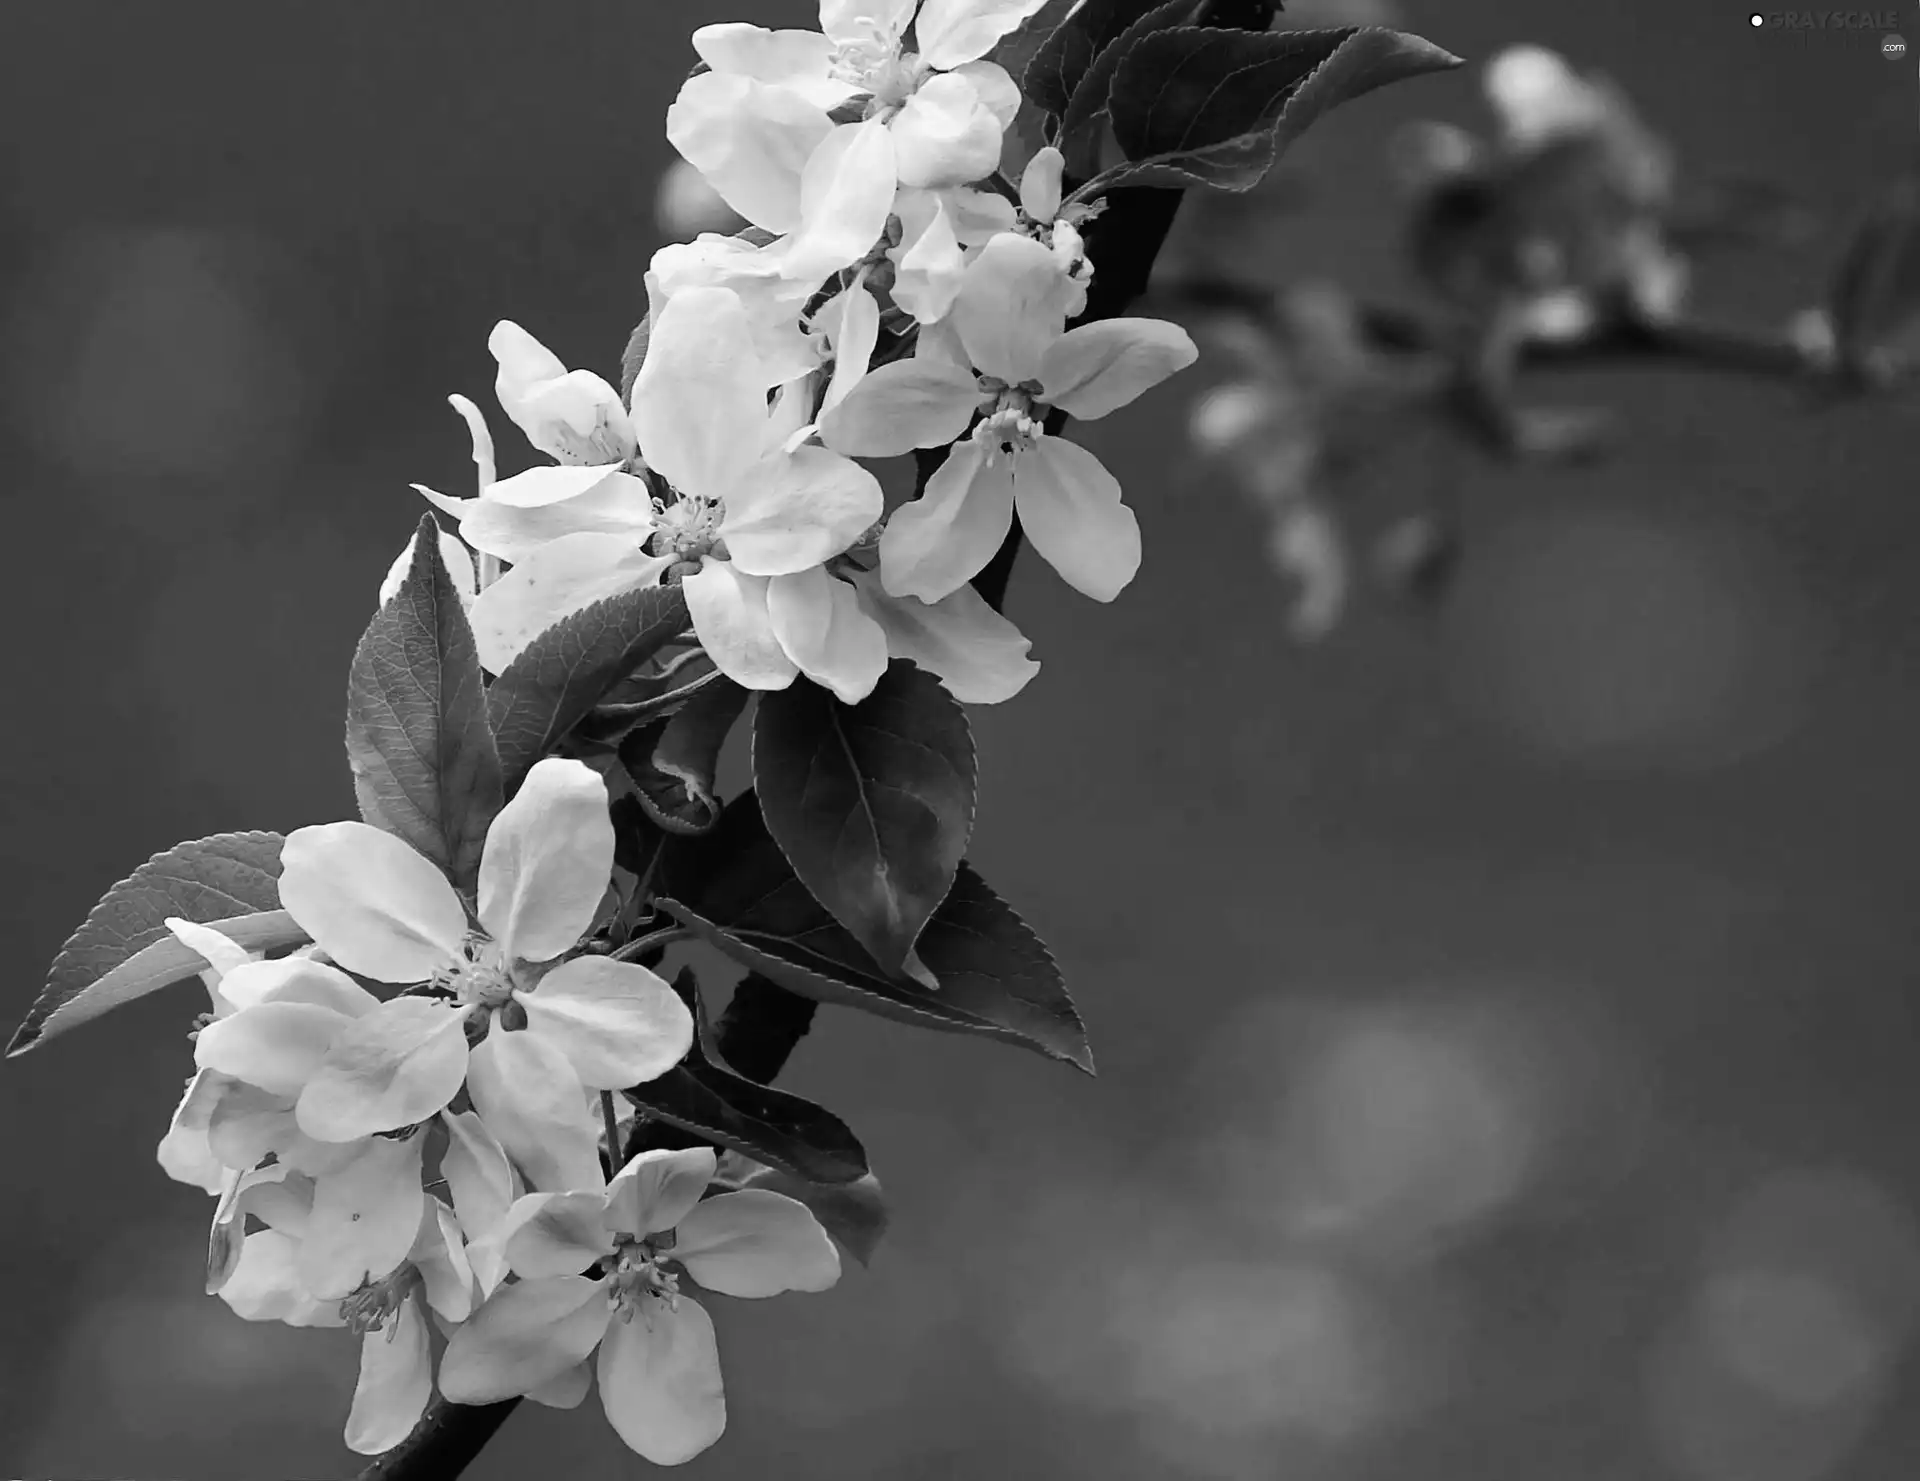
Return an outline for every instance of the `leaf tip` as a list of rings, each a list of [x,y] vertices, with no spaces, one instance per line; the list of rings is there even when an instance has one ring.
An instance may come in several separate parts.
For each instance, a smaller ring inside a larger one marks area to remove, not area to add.
[[[8,1043],[3,1056],[8,1059],[18,1058],[37,1046],[41,1042],[43,1035],[41,1027],[30,1022],[23,1022],[15,1031]]]

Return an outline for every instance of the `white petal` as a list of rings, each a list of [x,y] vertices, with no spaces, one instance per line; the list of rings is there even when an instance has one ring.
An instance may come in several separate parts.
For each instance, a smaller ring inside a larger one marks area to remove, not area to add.
[[[213,1069],[273,1096],[296,1096],[319,1066],[337,1038],[355,1021],[333,1010],[308,1003],[265,1003],[214,1021],[199,1032],[195,1044],[195,1063],[199,1069]]]
[[[607,1195],[592,1191],[567,1193],[534,1193],[517,1200],[507,1216],[505,1246],[510,1267],[523,1279],[540,1279],[579,1273],[613,1251],[613,1244],[602,1224]]]
[[[542,546],[567,535],[583,533],[621,535],[634,547],[643,546],[655,527],[650,494],[644,481],[627,473],[604,467],[539,466],[491,486],[481,498],[457,501],[461,533],[474,548],[508,561],[521,561]]]
[[[885,500],[875,476],[856,463],[823,447],[801,446],[789,454],[777,454],[750,471],[741,485],[729,492],[720,531],[733,563],[745,574],[768,577],[803,570],[845,550],[881,516]]]
[[[723,287],[690,287],[670,297],[655,319],[643,365],[633,388],[633,414],[646,462],[683,493],[720,497],[764,454],[768,413],[764,382],[757,361],[751,324],[741,296]]]
[[[798,87],[819,84],[823,92],[811,99],[829,108],[852,91],[843,83],[834,90],[842,95],[829,102],[822,101],[831,65],[832,43],[819,32],[789,29],[777,31],[739,22],[704,25],[694,31],[691,39],[697,55],[716,72],[743,75],[762,82]]]
[[[947,70],[986,55],[996,44],[1042,7],[1046,0],[924,0],[917,15],[915,32],[922,59],[932,67]]]
[[[737,74],[715,71],[687,79],[666,114],[666,134],[673,147],[698,170],[735,211],[755,225],[777,233],[791,232],[801,224],[801,180],[808,158],[834,127],[826,111],[792,90]]]
[[[954,697],[964,703],[997,704],[1016,695],[1039,670],[1039,664],[1027,658],[1031,643],[1012,623],[992,609],[973,587],[964,584],[934,604],[886,594],[875,575],[854,579],[862,605],[884,630],[889,656],[906,659],[940,678]]]
[[[963,368],[932,359],[909,358],[887,364],[869,373],[841,404],[827,411],[820,421],[821,440],[837,452],[856,457],[885,457],[901,455],[916,448],[935,448],[952,443],[964,434],[981,397],[975,377]]]
[[[297,1268],[299,1242],[277,1231],[265,1230],[246,1235],[237,1265],[217,1293],[237,1315],[251,1321],[280,1321],[292,1326],[343,1326],[336,1301],[320,1301],[308,1294],[301,1285]]]
[[[476,1111],[533,1188],[549,1191],[599,1190],[606,1185],[598,1151],[598,1126],[588,1114],[585,1090],[565,1056],[529,1031],[502,1031],[496,1013],[493,1029],[469,1055],[468,1086]]]
[[[1007,535],[1013,512],[1013,476],[1009,458],[990,455],[972,440],[957,445],[927,483],[921,497],[894,510],[878,545],[883,586],[891,594],[935,602],[956,590],[986,565]]]
[[[974,60],[951,69],[953,74],[967,81],[972,87],[980,107],[993,116],[1002,131],[1013,124],[1023,100],[1019,86],[1003,66],[988,60]]]
[[[584,1360],[558,1376],[528,1391],[525,1397],[544,1406],[565,1410],[576,1408],[584,1399],[592,1383],[593,1371],[591,1364]]]
[[[292,955],[283,958],[246,962],[222,979],[221,994],[235,1010],[271,1002],[306,1003],[324,1007],[356,1020],[378,1006],[380,1000],[339,969],[304,956]]]
[[[657,1297],[645,1297],[643,1310],[609,1324],[598,1359],[598,1381],[606,1417],[629,1448],[656,1465],[683,1464],[712,1445],[724,1431],[726,1418],[724,1393],[712,1321],[700,1304],[683,1294],[672,1308]]]
[[[692,1210],[713,1179],[717,1166],[717,1154],[709,1147],[672,1150],[650,1150],[636,1155],[621,1169],[607,1189],[604,1227],[610,1232],[633,1238],[674,1228]]]
[[[767,608],[767,578],[738,573],[732,564],[707,557],[699,571],[683,579],[682,590],[700,642],[721,672],[744,686],[755,689],[776,689],[788,686],[799,672],[776,640]]]
[[[427,1305],[439,1317],[454,1324],[465,1320],[473,1309],[475,1275],[467,1255],[457,1215],[436,1197],[428,1196],[421,1230],[409,1257],[420,1276]]]
[[[990,175],[1000,160],[1003,124],[984,106],[970,79],[950,73],[929,77],[912,95],[890,126],[899,185],[909,188],[933,188],[967,184]]]
[[[1186,330],[1168,322],[1143,318],[1120,318],[1088,324],[1073,329],[1049,346],[1043,356],[1040,377],[1045,400],[1082,420],[1101,418],[1131,401],[1172,374],[1192,364],[1198,352]]]
[[[1048,249],[1031,238],[1011,233],[993,237],[968,267],[949,317],[975,367],[1013,386],[1039,377],[1044,351],[1063,333],[1069,284]]]
[[[426,1121],[445,1108],[458,1092],[465,1077],[467,1051],[462,1008],[444,999],[400,996],[349,1024],[334,1042],[301,1091],[296,1108],[297,1125],[308,1135],[322,1141],[345,1142]]]
[[[1023,171],[1020,183],[1021,210],[1035,222],[1051,223],[1058,214],[1061,200],[1064,169],[1064,156],[1058,148],[1048,146],[1039,150],[1031,157]]]
[[[822,309],[818,322],[826,327],[834,358],[832,376],[822,402],[823,413],[838,405],[867,373],[878,338],[880,318],[877,300],[865,286],[864,271],[852,285],[839,294]]]
[[[496,467],[493,441],[485,419],[479,408],[470,398],[456,393],[448,396],[448,403],[464,421],[469,431],[471,446],[471,455],[476,468],[477,488],[483,490],[495,481]]]
[[[561,1377],[590,1354],[607,1327],[609,1314],[602,1283],[576,1274],[503,1286],[452,1334],[441,1362],[440,1390],[449,1401],[468,1404],[490,1403],[528,1393]]]
[[[939,193],[902,191],[900,206],[904,224],[915,200],[932,204],[923,221],[908,228],[900,245],[890,253],[896,267],[892,299],[923,325],[941,320],[948,314],[965,275],[965,256],[951,215]]]
[[[514,994],[527,1015],[527,1029],[564,1054],[589,1090],[611,1090],[645,1083],[664,1073],[685,1058],[693,1038],[692,1016],[681,999],[666,982],[644,966],[588,955],[565,963],[544,976],[534,990]]]
[[[285,839],[279,888],[282,905],[331,959],[348,971],[383,982],[422,982],[457,954],[467,929],[465,912],[453,888],[432,863],[396,837],[364,823],[344,822],[297,829]]]
[[[892,209],[896,185],[894,137],[886,121],[876,118],[837,126],[809,156],[801,179],[800,222],[786,253],[786,276],[816,282],[860,259],[874,247],[884,231]]]
[[[299,1251],[299,1270],[303,1285],[319,1299],[338,1299],[349,1295],[367,1280],[384,1278],[406,1259],[419,1230],[425,1197],[421,1184],[422,1135],[404,1139],[372,1138],[358,1157],[341,1170],[316,1178],[313,1209]]]
[[[678,1224],[673,1255],[701,1286],[724,1295],[747,1298],[771,1296],[786,1291],[822,1291],[836,1284],[840,1274],[840,1259],[832,1241],[810,1210],[796,1200],[765,1190],[752,1189],[717,1196],[697,1204]]]
[[[841,43],[880,44],[897,52],[908,25],[913,19],[919,0],[819,0],[819,15],[821,30],[830,40]]]
[[[886,635],[861,607],[852,587],[817,566],[804,572],[771,578],[768,591],[768,608],[774,631],[785,652],[811,680],[832,690],[844,703],[856,704],[869,695],[886,669],[888,657]]]
[[[181,943],[205,958],[211,970],[221,976],[254,959],[249,951],[215,928],[178,917],[167,917],[163,923]]]
[[[1137,519],[1123,503],[1119,484],[1091,452],[1062,438],[1044,435],[1037,446],[1017,456],[1013,487],[1023,529],[1036,550],[1072,586],[1099,601],[1111,601],[1131,580],[1141,561],[1141,543]]]
[[[226,1079],[211,1109],[208,1126],[208,1148],[225,1167],[244,1171],[257,1165],[269,1152],[281,1154],[294,1143],[305,1141],[293,1117],[293,1095],[276,1094],[236,1080]]]
[[[517,793],[493,820],[487,833],[478,875],[478,913],[482,924],[511,960],[549,961],[575,946],[589,928],[610,881],[615,852],[605,780],[582,761],[548,757],[533,765]]]
[[[672,560],[648,555],[641,545],[627,535],[583,532],[563,535],[535,549],[478,595],[470,613],[482,668],[500,674],[532,640],[573,613],[608,597],[654,584]]]
[[[490,1294],[507,1272],[504,1249],[496,1237],[513,1199],[513,1176],[505,1151],[475,1112],[445,1113],[442,1118],[450,1140],[439,1165],[468,1245],[468,1257],[483,1294]]]
[[[169,1177],[211,1193],[218,1191],[226,1181],[229,1169],[212,1153],[208,1135],[211,1114],[225,1088],[237,1082],[213,1069],[197,1069],[175,1110],[168,1131],[157,1147],[157,1160]]]
[[[588,371],[568,371],[562,362],[519,325],[504,320],[497,323],[487,342],[499,365],[495,391],[502,407],[535,447],[564,462],[578,464],[606,464],[626,461],[633,453],[633,437],[617,392],[602,378]]]
[[[345,1429],[345,1443],[350,1450],[363,1455],[377,1455],[401,1443],[418,1422],[433,1392],[427,1324],[416,1300],[407,1299],[382,1330],[366,1332],[362,1340],[359,1375]]]

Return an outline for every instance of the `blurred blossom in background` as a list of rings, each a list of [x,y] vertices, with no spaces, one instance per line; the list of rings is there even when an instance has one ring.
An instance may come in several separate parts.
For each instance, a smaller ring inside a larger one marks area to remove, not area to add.
[[[1542,402],[1608,406],[1623,432],[1611,457],[1573,470],[1507,465],[1432,432],[1409,385],[1354,338],[1353,304],[1432,291],[1409,260],[1393,142],[1418,121],[1489,133],[1479,62],[1529,41],[1618,84],[1687,167],[1775,176],[1838,229],[1907,160],[1913,79],[1869,48],[1761,43],[1737,16],[1666,4],[1296,4],[1288,25],[1397,21],[1472,59],[1476,69],[1364,100],[1317,126],[1274,195],[1181,226],[1174,253],[1230,255],[1276,289],[1280,340],[1212,330],[1194,377],[1083,433],[1127,479],[1146,536],[1143,578],[1097,620],[1037,562],[1015,574],[1010,605],[1047,670],[1019,702],[976,715],[988,808],[973,855],[1062,959],[1097,1046],[1099,1079],[826,1010],[789,1078],[861,1132],[897,1211],[875,1265],[806,1303],[714,1302],[732,1403],[729,1437],[686,1476],[1271,1481],[1900,1481],[1919,1472],[1920,1040],[1913,1003],[1920,729],[1910,407],[1888,401],[1821,412],[1791,388],[1644,369],[1542,374]],[[179,838],[352,815],[339,739],[346,664],[383,573],[421,511],[409,483],[465,489],[472,464],[447,392],[490,400],[489,328],[512,317],[571,363],[613,373],[655,245],[734,224],[667,155],[659,114],[691,61],[684,13],[601,0],[381,14],[184,0],[159,22],[93,1],[24,12],[1,64],[0,427],[16,561],[0,591],[17,701],[3,768],[13,865],[3,903],[16,1006],[103,886]],[[350,1475],[336,1420],[355,1379],[353,1340],[242,1322],[199,1290],[205,1204],[154,1166],[192,1007],[188,993],[155,998],[5,1069],[0,1110],[17,1134],[0,1258],[14,1272],[0,1408],[0,1473],[240,1478]],[[630,1477],[631,1458],[601,1425],[526,1405],[468,1476]],[[1714,312],[1774,325],[1815,295],[1828,244],[1688,279]],[[1426,603],[1367,600],[1385,569],[1417,565],[1436,509],[1459,536],[1450,580]],[[693,17],[799,25],[806,6],[763,0]]]

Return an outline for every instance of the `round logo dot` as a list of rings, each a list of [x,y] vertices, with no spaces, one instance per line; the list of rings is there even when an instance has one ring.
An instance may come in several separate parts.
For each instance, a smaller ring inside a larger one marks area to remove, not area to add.
[[[1907,44],[1902,36],[1891,34],[1883,38],[1880,48],[1883,56],[1890,60],[1900,60],[1907,54]]]

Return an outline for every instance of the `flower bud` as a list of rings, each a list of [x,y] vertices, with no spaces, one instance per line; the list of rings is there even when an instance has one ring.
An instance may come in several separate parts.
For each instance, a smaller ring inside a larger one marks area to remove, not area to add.
[[[1020,184],[1021,209],[1032,220],[1043,223],[1052,222],[1059,213],[1065,158],[1059,149],[1049,146],[1036,152],[1025,167]]]

